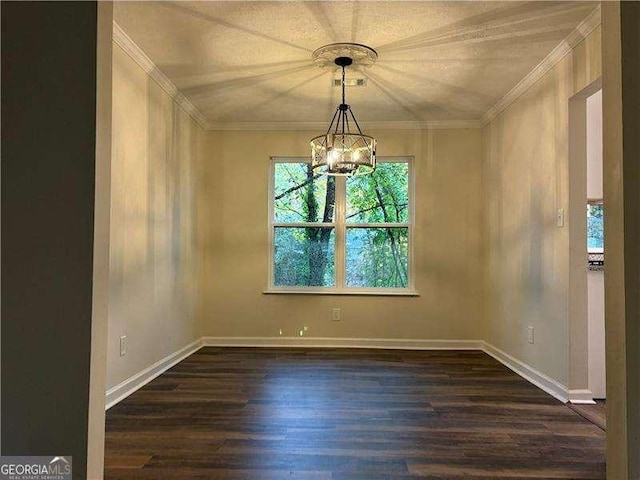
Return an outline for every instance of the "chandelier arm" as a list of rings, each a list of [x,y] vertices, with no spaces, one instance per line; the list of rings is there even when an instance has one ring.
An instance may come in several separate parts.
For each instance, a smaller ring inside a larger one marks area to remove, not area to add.
[[[337,108],[331,121],[325,136],[329,134],[332,128],[337,115],[338,115],[339,109],[340,108]]]
[[[343,113],[338,107],[338,116],[334,132],[334,135],[337,135],[340,127],[341,120],[343,120]]]
[[[353,119],[360,135],[364,135],[362,133],[362,131],[358,123],[352,110],[349,107],[349,112],[350,112]]]
[[[345,116],[347,132],[349,132],[350,134],[351,131],[349,123],[349,118],[347,112],[345,112]],[[350,106],[348,110],[350,111]]]

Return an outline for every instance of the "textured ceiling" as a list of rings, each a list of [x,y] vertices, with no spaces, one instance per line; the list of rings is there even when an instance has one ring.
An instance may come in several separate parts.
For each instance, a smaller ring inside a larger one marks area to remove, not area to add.
[[[347,98],[360,122],[395,121],[438,121],[478,119],[517,83],[581,22],[597,5],[590,2],[402,2],[398,1],[268,2],[114,2],[114,18],[117,23],[212,124],[243,122],[328,122],[339,102],[340,90],[332,84],[339,72],[317,68],[310,57],[317,47],[334,42],[353,42],[365,44],[377,50],[379,58],[375,65],[362,71],[348,70],[347,76],[367,77],[366,87],[347,87]]]

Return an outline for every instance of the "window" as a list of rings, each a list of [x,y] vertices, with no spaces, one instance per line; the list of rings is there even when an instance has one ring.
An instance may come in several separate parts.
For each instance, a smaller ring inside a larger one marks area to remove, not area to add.
[[[587,206],[587,249],[588,253],[604,253],[604,238],[603,207],[602,201],[590,201]]]
[[[271,163],[270,217],[270,269],[269,292],[412,294],[411,262],[412,206],[411,158],[379,159],[376,171],[370,175],[347,178],[314,174],[308,159],[274,158]]]

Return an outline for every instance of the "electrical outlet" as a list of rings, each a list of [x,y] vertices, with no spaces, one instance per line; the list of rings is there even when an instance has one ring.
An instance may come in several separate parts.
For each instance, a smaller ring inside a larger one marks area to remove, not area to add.
[[[332,311],[332,320],[335,321],[341,321],[341,309],[339,308],[333,308]]]
[[[119,345],[120,349],[120,356],[122,356],[126,355],[126,341],[127,337],[128,336],[124,335],[120,337],[120,341]]]
[[[528,326],[528,341],[530,344],[534,344],[535,342],[535,330],[533,326]]]

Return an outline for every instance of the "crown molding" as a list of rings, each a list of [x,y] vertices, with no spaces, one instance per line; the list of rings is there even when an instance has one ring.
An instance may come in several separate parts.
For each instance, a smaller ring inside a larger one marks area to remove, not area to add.
[[[114,20],[113,25],[113,41],[139,65],[159,86],[205,130],[216,131],[325,131],[327,126],[327,122],[208,122],[206,118],[164,73],[157,66]],[[479,128],[483,125],[481,119],[472,119],[470,120],[439,120],[417,121],[384,121],[362,122],[361,126],[367,130],[405,130],[428,129],[454,129]]]
[[[517,84],[504,96],[485,113],[482,118],[482,124],[486,125],[499,115],[547,73],[593,31],[601,22],[601,8],[599,4],[586,18],[535,67]]]
[[[361,127],[366,130],[460,129],[481,128],[493,120],[499,115],[547,73],[593,31],[601,22],[601,8],[599,4],[581,23],[514,87],[488,110],[480,119],[454,120],[400,121],[384,121],[362,122]],[[321,131],[327,128],[325,122],[208,122],[206,118],[193,104],[124,31],[114,20],[113,25],[113,40],[119,46],[152,78],[205,130],[214,131]]]
[[[113,25],[113,41],[139,65],[166,93],[172,97],[174,101],[198,123],[203,129],[207,129],[208,125],[205,117],[180,91],[176,86],[155,64],[144,52],[125,32],[114,20]]]
[[[328,125],[328,122],[213,122],[208,124],[207,130],[224,131],[325,131]],[[384,121],[360,122],[361,128],[366,131],[375,130],[405,130],[428,129],[455,129],[478,128],[482,128],[482,121],[478,119],[472,119],[470,120],[444,120],[422,121]]]

